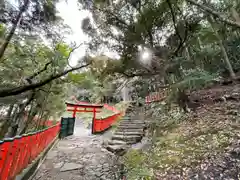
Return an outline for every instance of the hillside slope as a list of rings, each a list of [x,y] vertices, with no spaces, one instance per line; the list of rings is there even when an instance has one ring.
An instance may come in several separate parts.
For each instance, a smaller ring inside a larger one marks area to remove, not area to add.
[[[240,171],[240,97],[240,85],[230,85],[228,86],[216,86],[211,88],[198,91],[191,94],[190,98],[201,105],[195,111],[187,114],[175,116],[176,117],[170,116],[166,119],[159,117],[155,119],[157,123],[157,127],[154,134],[153,141],[154,148],[151,149],[151,152],[138,152],[141,156],[137,163],[132,164],[127,161],[128,168],[141,170],[142,169],[147,170],[149,175],[145,176],[155,177],[152,179],[167,180],[202,180],[215,179],[219,180],[234,179],[239,179]],[[135,176],[139,177],[140,172],[135,171]],[[133,171],[129,174],[134,174]],[[135,164],[142,164],[140,166]],[[129,160],[129,154],[127,156]]]

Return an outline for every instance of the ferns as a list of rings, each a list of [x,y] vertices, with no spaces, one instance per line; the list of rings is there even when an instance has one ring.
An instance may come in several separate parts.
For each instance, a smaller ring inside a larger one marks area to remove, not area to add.
[[[168,90],[168,95],[166,99],[166,102],[169,106],[169,103],[176,102],[176,101],[178,98],[178,92],[181,91],[192,91],[194,90],[203,88],[210,84],[214,80],[217,78],[218,78],[218,74],[210,74],[209,72],[199,69],[190,69],[192,70],[183,71],[184,77],[183,75],[183,79],[172,85],[170,87]]]
[[[171,86],[172,91],[173,89],[190,90],[190,91],[193,90],[199,89],[204,87],[218,77],[218,75],[216,74],[210,74],[209,72],[199,69],[190,69],[192,70],[185,71],[184,74],[183,80],[180,81]]]

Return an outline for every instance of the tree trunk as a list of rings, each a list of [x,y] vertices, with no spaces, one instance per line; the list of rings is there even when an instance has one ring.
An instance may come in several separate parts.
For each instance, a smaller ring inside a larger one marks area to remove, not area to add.
[[[28,118],[25,124],[23,129],[20,131],[20,135],[24,134],[24,132],[25,134],[30,124],[33,120],[34,118],[37,114],[37,110],[34,110],[33,114],[32,112],[31,114]]]
[[[13,25],[9,33],[3,43],[0,48],[0,61],[2,61],[2,58],[4,54],[6,49],[10,42],[13,36],[20,21],[23,13],[25,12],[28,6],[29,2],[29,0],[25,0],[23,6],[21,7],[17,17],[13,24]]]
[[[232,79],[236,79],[236,76],[234,72],[230,61],[227,54],[225,47],[224,47],[222,39],[219,34],[216,30],[214,26],[213,18],[210,16],[207,18],[209,23],[210,24],[212,29],[216,36],[218,40],[218,42],[222,52],[224,60],[228,69],[230,76]]]
[[[11,104],[8,110],[8,112],[5,120],[0,130],[0,139],[2,139],[6,136],[5,135],[8,131],[8,129],[11,124],[11,118],[12,112],[14,108],[14,104]]]
[[[35,95],[35,91],[34,93],[33,91],[29,98],[24,104],[20,104],[18,109],[19,109],[17,113],[15,113],[14,117],[13,115],[13,120],[11,122],[11,126],[8,133],[8,137],[13,137],[17,135],[18,130],[20,122],[23,121],[24,117],[23,119],[24,112],[27,106],[33,101]]]
[[[39,110],[40,110],[43,105],[44,104],[38,104],[40,103],[36,104],[36,106],[31,108],[31,111],[28,119],[25,124],[24,128],[20,131],[20,135],[24,134],[24,132],[25,134],[29,126],[34,119],[36,115],[37,115]]]

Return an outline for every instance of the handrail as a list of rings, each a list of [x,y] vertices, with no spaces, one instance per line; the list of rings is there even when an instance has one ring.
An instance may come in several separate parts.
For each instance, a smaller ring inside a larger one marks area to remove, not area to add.
[[[25,134],[21,136],[17,136],[13,138],[7,138],[2,141],[0,141],[0,179],[2,180],[6,180],[13,179],[35,159],[55,138],[57,136],[60,129],[60,125],[59,123],[55,125],[36,132],[32,133]]]

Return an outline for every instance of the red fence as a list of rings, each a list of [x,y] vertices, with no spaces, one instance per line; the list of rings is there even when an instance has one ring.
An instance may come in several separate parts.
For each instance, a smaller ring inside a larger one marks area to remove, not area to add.
[[[145,103],[159,102],[160,101],[164,100],[166,96],[167,92],[168,91],[163,89],[161,92],[153,92],[149,94],[149,95],[145,97]]]
[[[114,122],[115,122],[120,118],[122,114],[120,113],[119,113],[108,117],[100,119],[93,119],[92,131],[93,135],[94,133],[98,133],[103,132],[112,126]]]
[[[104,108],[105,108],[116,113],[120,113],[120,111],[115,108],[115,107],[107,105],[109,104],[104,104]]]
[[[20,136],[17,136],[13,138],[7,138],[0,142],[0,180],[12,180],[35,159],[36,159],[41,152],[53,141],[58,134],[60,129],[60,125],[59,123],[51,127],[46,128],[46,129]],[[112,126],[114,122],[115,122],[123,115],[117,109],[104,103],[104,107],[116,113],[113,115],[106,118],[100,119],[94,119],[93,121],[92,132],[95,133],[102,132]],[[44,124],[49,126],[52,125],[52,121],[45,121]]]
[[[18,174],[24,169],[52,142],[59,132],[60,126],[58,123],[57,125],[56,125],[34,133],[28,134],[22,136],[18,136],[14,138],[5,139],[2,141],[0,141],[0,179],[3,180],[13,180],[16,176]]]

